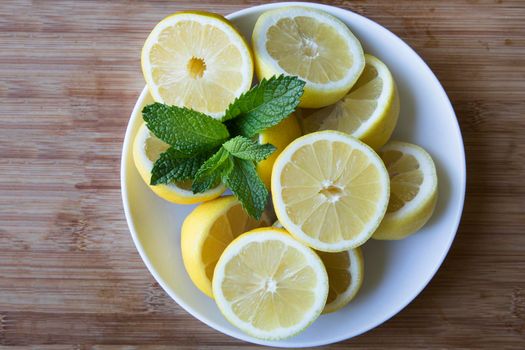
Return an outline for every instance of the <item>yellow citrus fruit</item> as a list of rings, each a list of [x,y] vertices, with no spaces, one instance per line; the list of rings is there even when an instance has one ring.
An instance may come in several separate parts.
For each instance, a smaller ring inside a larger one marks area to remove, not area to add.
[[[150,185],[151,173],[154,162],[159,158],[160,154],[167,150],[170,147],[165,143],[154,136],[144,123],[139,128],[134,140],[133,149],[133,157],[135,165],[144,182],[150,187],[152,191],[162,198],[168,201],[179,204],[193,204],[213,199],[220,196],[226,189],[222,184],[205,192],[194,194],[191,189],[191,181],[174,182],[169,184]]]
[[[259,79],[268,78],[275,75],[285,74],[297,76],[306,82],[303,95],[299,106],[306,108],[317,108],[333,104],[347,93],[357,80],[365,65],[364,54],[360,43],[345,24],[333,16],[325,12],[307,7],[295,6],[289,6],[267,11],[258,18],[253,31],[252,40],[256,65],[256,72]]]
[[[250,88],[253,76],[253,63],[251,50],[242,36],[227,19],[219,15],[205,12],[192,11],[175,13],[158,23],[148,37],[143,47],[141,56],[142,70],[150,92],[155,101],[194,109],[217,118],[223,115],[229,104],[242,93]]]
[[[323,313],[329,313],[337,311],[347,305],[355,296],[362,285],[364,272],[364,262],[360,247],[346,251],[331,253],[317,251],[327,271],[329,282],[329,290],[326,304]]]
[[[438,181],[434,163],[430,155],[422,148],[413,144],[396,141],[391,141],[382,148],[379,153],[387,168],[390,178],[390,200],[386,214],[377,230],[373,235],[374,239],[392,240],[404,238],[418,231],[432,216],[437,200]]]
[[[323,131],[305,135],[292,142],[279,156],[274,165],[272,176],[272,196],[275,212],[280,222],[293,236],[317,250],[333,252],[347,250],[361,245],[369,239],[378,226],[386,211],[389,195],[389,183],[388,172],[378,155],[366,144],[346,134],[334,131]]]
[[[238,237],[227,247],[217,263],[213,278],[213,294],[219,309],[230,323],[252,336],[263,339],[283,339],[293,336],[307,328],[321,313],[326,301],[328,290],[328,277],[322,262],[315,252],[294,239],[283,230],[269,227],[254,230]]]
[[[276,125],[263,131],[259,135],[259,143],[262,144],[270,143],[276,147],[275,152],[266,159],[257,163],[257,172],[265,185],[270,191],[271,181],[271,174],[273,167],[273,165],[278,156],[287,145],[294,140],[302,135],[301,129],[296,116],[293,112],[291,115]]]
[[[240,202],[234,196],[225,196],[204,203],[195,208],[185,219],[181,231],[181,248],[184,266],[195,286],[208,296],[213,298],[211,283],[215,266],[221,254],[231,241],[241,234],[254,228],[269,224],[263,220],[257,221],[250,217],[243,209]]]
[[[336,130],[347,133],[361,140],[376,150],[385,144],[390,137],[397,123],[400,108],[399,99],[395,82],[387,66],[378,59],[365,53],[366,64],[363,72],[348,94],[333,105],[317,110],[302,120],[304,132],[311,132],[321,130]]]

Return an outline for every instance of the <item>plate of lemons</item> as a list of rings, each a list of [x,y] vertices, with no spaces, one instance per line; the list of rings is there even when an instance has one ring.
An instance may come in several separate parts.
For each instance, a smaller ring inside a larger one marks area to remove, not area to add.
[[[136,248],[154,278],[182,308],[209,326],[238,339],[269,346],[300,347],[324,345],[357,336],[388,320],[414,299],[429,282],[442,263],[454,239],[463,209],[466,177],[463,142],[455,113],[439,81],[419,56],[399,38],[375,22],[344,9],[311,3],[277,3],[248,8],[226,16],[200,11],[170,12],[153,28],[142,49],[141,66],[146,84],[133,110],[124,139],[121,169],[122,195],[127,222]]]

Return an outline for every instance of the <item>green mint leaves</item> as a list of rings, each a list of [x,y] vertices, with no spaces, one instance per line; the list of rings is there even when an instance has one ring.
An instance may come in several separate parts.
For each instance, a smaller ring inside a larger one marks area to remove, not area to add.
[[[241,202],[245,210],[254,218],[259,219],[264,210],[265,209],[268,197],[268,191],[257,173],[254,162],[238,158],[233,158],[234,165],[231,172],[226,178],[224,182]]]
[[[194,193],[204,192],[216,186],[222,181],[240,201],[248,214],[255,218],[259,219],[266,206],[268,198],[268,191],[256,172],[256,163],[269,157],[276,149],[272,144],[262,145],[252,139],[260,132],[279,123],[295,110],[303,93],[304,82],[296,77],[282,75],[268,80],[262,80],[260,84],[240,96],[230,105],[221,121],[214,119],[207,115],[187,108],[155,103],[144,107],[142,113],[148,129],[158,138],[170,145],[169,149],[160,155],[152,170],[151,185],[166,184],[176,181],[193,180],[192,189]]]
[[[208,152],[189,157],[179,152],[172,147],[165,152],[161,154],[159,158],[155,163],[152,170],[150,184],[152,185],[167,184],[173,181],[182,181],[192,179],[194,178],[198,170],[210,155],[210,152]]]
[[[268,144],[264,144],[262,145],[257,142],[242,136],[238,136],[231,139],[223,144],[222,147],[228,151],[232,156],[246,160],[250,160],[258,162],[267,158],[276,150],[275,146]]]
[[[303,93],[303,89],[305,82],[293,76],[281,76],[277,77],[273,77],[268,80],[263,79],[257,87],[252,89],[235,100],[228,108],[223,119],[227,124],[230,130],[236,134],[251,137],[262,131],[279,123],[285,115],[285,117],[292,113],[296,108]]]
[[[195,175],[192,185],[192,189],[194,193],[199,193],[204,192],[214,187],[224,178],[228,176],[234,166],[231,155],[227,150],[222,147],[206,161],[204,162]]]
[[[204,151],[208,151],[213,148],[219,146],[229,138],[229,132],[223,123],[208,116],[190,109],[166,105],[159,103],[155,103],[144,107],[142,114],[148,128],[154,135],[177,150],[190,156]]]

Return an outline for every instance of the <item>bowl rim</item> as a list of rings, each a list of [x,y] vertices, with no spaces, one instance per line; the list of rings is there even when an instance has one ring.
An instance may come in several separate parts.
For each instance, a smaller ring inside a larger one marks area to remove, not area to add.
[[[422,65],[424,69],[431,77],[439,92],[447,103],[445,107],[455,121],[454,126],[455,136],[459,141],[461,152],[461,166],[458,170],[460,179],[458,186],[460,197],[459,206],[451,225],[452,232],[438,262],[428,277],[405,302],[399,304],[397,308],[361,330],[351,335],[342,335],[327,339],[321,337],[305,346],[320,346],[334,343],[356,337],[377,327],[390,319],[401,311],[417,297],[430,282],[440,268],[448,253],[455,238],[461,219],[464,206],[466,185],[466,160],[463,140],[459,124],[451,102],[442,85],[430,68],[417,52],[399,37],[380,24],[352,11],[334,6],[315,3],[297,2],[281,2],[254,6],[242,9],[225,16],[230,21],[258,11],[263,11],[285,6],[304,6],[336,13],[338,17],[349,16],[377,27],[386,40],[396,41],[400,45],[405,46]],[[213,321],[209,320],[204,316],[194,310],[171,290],[157,272],[146,254],[138,237],[129,204],[127,186],[127,160],[130,154],[132,138],[131,134],[134,124],[133,116],[138,114],[138,110],[148,93],[147,85],[145,86],[139,96],[133,109],[126,128],[122,150],[120,174],[122,200],[126,221],[134,244],[149,272],[169,296],[188,313],[208,326],[226,335],[251,343],[262,345],[286,348],[302,347],[302,344],[295,344],[292,337],[285,343],[254,338],[240,331],[234,334],[228,329]]]

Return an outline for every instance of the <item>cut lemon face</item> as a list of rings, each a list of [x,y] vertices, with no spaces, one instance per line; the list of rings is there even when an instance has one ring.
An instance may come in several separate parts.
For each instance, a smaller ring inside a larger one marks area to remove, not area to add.
[[[302,331],[319,316],[325,304],[328,291],[328,277],[322,262],[315,252],[294,239],[283,230],[269,227],[251,231],[240,236],[227,247],[216,266],[213,279],[213,292],[217,305],[227,320],[240,329],[257,338],[274,340],[288,338]]]
[[[269,143],[276,147],[276,150],[268,158],[257,163],[257,171],[261,179],[268,189],[270,190],[271,184],[271,175],[274,163],[278,156],[287,145],[294,140],[302,135],[302,132],[296,116],[293,112],[291,115],[273,127],[263,130],[259,135],[259,144],[265,144]]]
[[[373,235],[374,239],[392,240],[404,238],[420,229],[431,217],[436,206],[438,182],[434,163],[430,155],[422,148],[413,144],[396,141],[391,141],[381,149],[379,153],[385,164],[390,176],[390,200],[386,214],[378,229]]]
[[[234,196],[225,196],[204,203],[195,208],[186,218],[181,228],[181,248],[184,266],[195,286],[208,296],[213,298],[211,283],[215,266],[225,248],[239,235],[257,227],[268,225],[264,219],[257,221],[252,218],[243,210],[240,202]]]
[[[329,313],[337,311],[347,305],[355,296],[359,290],[363,282],[364,266],[362,253],[360,248],[356,248],[341,252],[331,253],[317,251],[318,254],[322,260],[327,271],[329,282],[329,290],[326,304],[323,313]]]
[[[142,124],[139,128],[134,140],[133,149],[133,157],[135,165],[143,180],[151,189],[155,193],[160,197],[168,201],[179,204],[193,204],[213,199],[220,196],[226,189],[223,184],[202,193],[194,194],[191,189],[191,181],[176,182],[168,184],[150,185],[151,173],[154,162],[159,158],[160,154],[167,150],[169,146],[165,143],[152,135],[146,125]]]
[[[262,14],[256,22],[252,37],[252,41],[256,63],[256,72],[259,79],[268,78],[274,75],[284,74],[297,76],[306,82],[303,95],[299,106],[306,108],[318,108],[334,103],[345,95],[354,84],[363,70],[365,63],[363,51],[360,43],[344,23],[325,12],[305,7],[291,6],[268,11]]]
[[[253,75],[253,63],[250,49],[244,39],[228,20],[217,14],[202,12],[181,12],[172,15],[159,22],[148,37],[143,47],[141,59],[143,73],[151,94],[157,102],[186,107],[202,112],[217,118],[221,116],[232,101],[250,88]]]
[[[347,250],[361,245],[367,241],[378,226],[386,211],[389,195],[389,180],[387,170],[378,155],[366,144],[348,135],[333,131],[322,131],[302,136],[290,144],[279,156],[274,165],[272,176],[272,196],[275,212],[280,222],[293,236],[317,250],[332,252]]]
[[[336,130],[347,133],[363,141],[373,148],[378,149],[388,141],[397,123],[399,112],[399,99],[394,79],[385,64],[373,56],[365,54],[366,64],[363,72],[348,94],[342,99],[334,104],[316,111],[302,120],[305,132],[312,132],[320,130]]]

